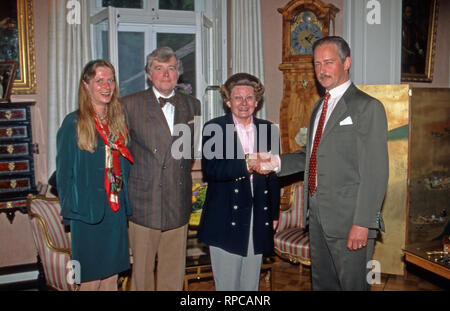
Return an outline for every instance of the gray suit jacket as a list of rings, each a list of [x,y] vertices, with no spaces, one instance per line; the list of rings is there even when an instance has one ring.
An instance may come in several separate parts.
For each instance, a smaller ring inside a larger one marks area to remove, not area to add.
[[[175,94],[175,109],[174,124],[184,124],[190,127],[190,138],[191,158],[174,159],[171,153],[172,143],[180,137],[171,135],[167,122],[158,102],[151,88],[150,89],[127,96],[122,99],[131,139],[129,149],[134,159],[134,164],[131,168],[129,179],[129,199],[133,214],[130,220],[137,224],[154,229],[159,229],[163,231],[173,229],[187,224],[191,210],[192,185],[191,168],[194,156],[193,152],[194,130],[194,116],[200,115],[200,102],[194,97],[177,92]]]
[[[353,224],[369,228],[369,237],[375,237],[379,229],[384,230],[384,225],[380,215],[380,211],[386,191],[388,179],[387,121],[385,111],[382,103],[358,89],[352,84],[339,101],[326,124],[317,152],[317,190],[313,196],[317,196],[318,208],[324,230],[327,236],[338,238],[347,238],[350,229]],[[313,130],[314,121],[322,100],[315,104],[312,112],[308,128],[308,142],[306,146],[306,153],[301,151],[291,154],[281,155],[281,169],[279,176],[287,175],[305,170],[305,177],[304,198],[309,198],[309,190],[307,186],[309,162],[313,137],[310,136]],[[304,199],[304,219],[307,219],[309,200]],[[342,125],[340,123],[350,116],[352,124]]]

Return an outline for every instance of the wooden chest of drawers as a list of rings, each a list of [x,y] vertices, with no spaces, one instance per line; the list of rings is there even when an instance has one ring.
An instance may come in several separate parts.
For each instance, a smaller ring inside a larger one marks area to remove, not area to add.
[[[30,110],[30,105],[35,103],[0,103],[0,212],[5,212],[11,223],[13,221],[14,213],[18,210],[26,214],[26,197],[28,193],[36,193],[33,154],[35,150],[32,141]]]

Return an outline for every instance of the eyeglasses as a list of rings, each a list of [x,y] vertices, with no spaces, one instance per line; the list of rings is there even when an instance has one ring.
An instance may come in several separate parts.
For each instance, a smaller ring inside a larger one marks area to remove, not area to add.
[[[248,96],[245,98],[244,98],[241,96],[235,96],[232,98],[235,102],[240,103],[241,103],[245,100],[248,103],[254,103],[256,101],[256,97],[254,96]]]

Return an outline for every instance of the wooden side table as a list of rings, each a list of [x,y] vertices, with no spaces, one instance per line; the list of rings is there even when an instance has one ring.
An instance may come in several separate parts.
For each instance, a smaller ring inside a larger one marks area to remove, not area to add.
[[[444,261],[445,256],[450,256],[444,254],[443,251],[442,243],[439,239],[438,241],[432,241],[407,245],[406,244],[405,249],[402,250],[405,256],[405,261],[409,262],[418,266],[433,273],[437,274],[445,278],[450,279],[450,266],[447,258],[447,262]]]

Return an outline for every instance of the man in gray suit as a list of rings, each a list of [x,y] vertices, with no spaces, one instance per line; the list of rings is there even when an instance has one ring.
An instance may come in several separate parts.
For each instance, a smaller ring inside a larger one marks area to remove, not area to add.
[[[375,239],[379,229],[384,230],[380,212],[386,191],[388,178],[387,123],[384,107],[379,101],[356,88],[349,79],[349,71],[351,63],[350,49],[347,43],[341,37],[325,37],[315,42],[313,47],[315,73],[318,81],[326,90],[326,95],[314,105],[308,128],[308,141],[305,152],[281,155],[281,169],[279,177],[305,170],[305,184],[304,188],[305,214],[303,219],[309,219],[309,225],[312,269],[312,285],[314,290],[370,290],[367,265],[372,259]],[[262,164],[266,170],[276,167],[279,159],[272,157],[271,162]]]
[[[152,86],[147,90],[130,95],[123,98],[131,141],[129,149],[134,158],[134,164],[130,170],[129,183],[129,198],[133,213],[130,219],[129,228],[130,242],[133,255],[132,279],[131,290],[182,290],[184,275],[186,251],[187,225],[191,209],[192,182],[190,173],[193,160],[194,116],[200,116],[200,102],[193,97],[176,91],[175,87],[182,70],[181,62],[170,47],[160,47],[147,56],[146,73]],[[181,158],[172,154],[172,143],[178,139],[177,125],[190,129],[189,152],[182,150],[182,154],[191,155]],[[155,270],[156,258],[158,263]]]

